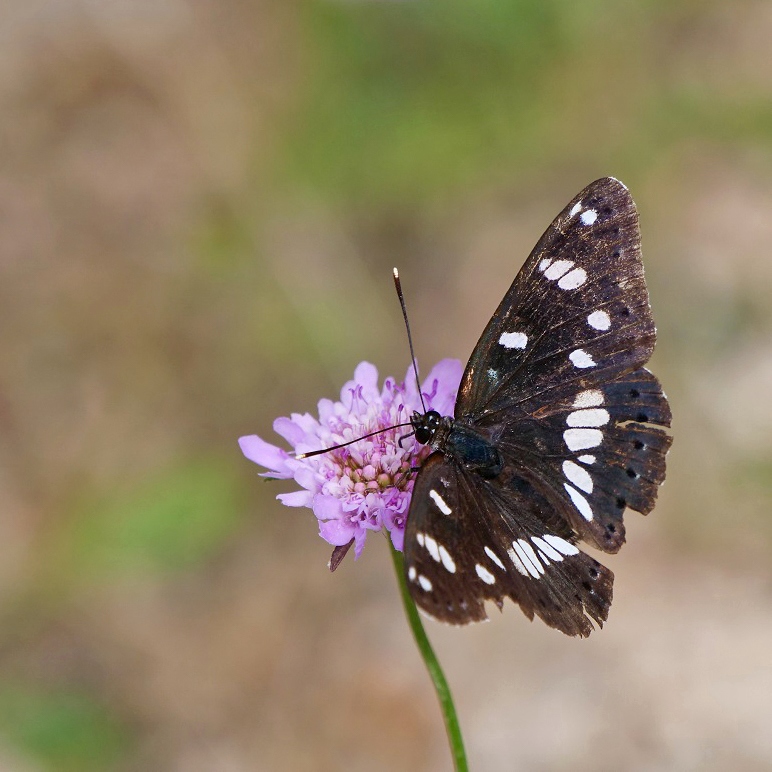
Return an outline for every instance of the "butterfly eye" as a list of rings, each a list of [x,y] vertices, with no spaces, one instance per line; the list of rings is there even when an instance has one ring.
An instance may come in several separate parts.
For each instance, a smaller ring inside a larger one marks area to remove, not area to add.
[[[422,426],[415,430],[415,437],[418,443],[425,445],[429,443],[433,435],[433,431],[426,426]]]

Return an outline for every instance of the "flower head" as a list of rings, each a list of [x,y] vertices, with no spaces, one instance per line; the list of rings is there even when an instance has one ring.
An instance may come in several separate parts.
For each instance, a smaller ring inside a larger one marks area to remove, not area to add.
[[[255,435],[239,438],[240,449],[248,459],[271,471],[261,476],[296,480],[302,490],[276,496],[285,506],[311,506],[319,522],[319,534],[337,549],[353,543],[356,558],[361,554],[368,531],[387,529],[397,550],[402,550],[406,518],[413,485],[412,467],[419,466],[430,450],[419,445],[404,427],[392,428],[397,424],[409,422],[413,412],[423,410],[411,368],[402,384],[388,377],[379,391],[377,368],[364,361],[355,370],[354,379],[343,386],[339,402],[323,399],[318,404],[319,419],[307,413],[277,418],[273,429],[293,447],[293,455]],[[463,367],[458,360],[445,359],[436,364],[421,386],[425,407],[445,415],[452,414]],[[297,459],[296,455],[343,443],[382,429],[386,430],[351,445],[307,458]]]

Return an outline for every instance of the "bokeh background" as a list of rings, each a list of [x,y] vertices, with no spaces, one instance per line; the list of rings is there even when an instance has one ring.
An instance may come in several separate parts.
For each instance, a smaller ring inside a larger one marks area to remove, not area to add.
[[[271,436],[272,419],[334,396],[361,359],[401,377],[408,353],[389,270],[400,265],[421,363],[469,355],[477,336],[542,230],[581,186],[608,173],[625,180],[640,207],[646,269],[660,339],[652,364],[672,400],[675,441],[658,507],[649,518],[628,514],[628,546],[608,562],[618,576],[607,628],[585,641],[569,640],[509,607],[490,624],[458,630],[429,625],[455,694],[475,770],[767,770],[772,768],[772,107],[772,5],[767,1],[460,0],[387,2],[298,0],[5,0],[0,7],[0,764],[2,772],[448,770],[450,762],[435,698],[403,619],[384,539],[371,537],[363,557],[330,576],[311,510],[285,510],[273,496],[292,487],[260,480],[236,447],[240,434]]]

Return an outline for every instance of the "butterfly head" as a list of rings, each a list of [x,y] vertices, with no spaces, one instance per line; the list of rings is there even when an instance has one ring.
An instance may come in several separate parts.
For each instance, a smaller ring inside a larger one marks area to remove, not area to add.
[[[414,412],[411,418],[411,424],[414,430],[415,437],[417,442],[423,445],[430,445],[435,438],[437,432],[443,424],[442,416],[436,410],[430,410],[425,413]]]

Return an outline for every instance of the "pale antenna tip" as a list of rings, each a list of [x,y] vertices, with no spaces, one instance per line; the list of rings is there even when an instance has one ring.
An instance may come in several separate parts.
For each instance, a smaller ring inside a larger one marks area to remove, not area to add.
[[[397,267],[394,267],[393,270],[393,275],[395,279],[399,279],[399,273]]]
[[[300,453],[302,454],[296,454],[294,457],[295,460],[302,460],[306,458],[308,454],[304,453]]]

